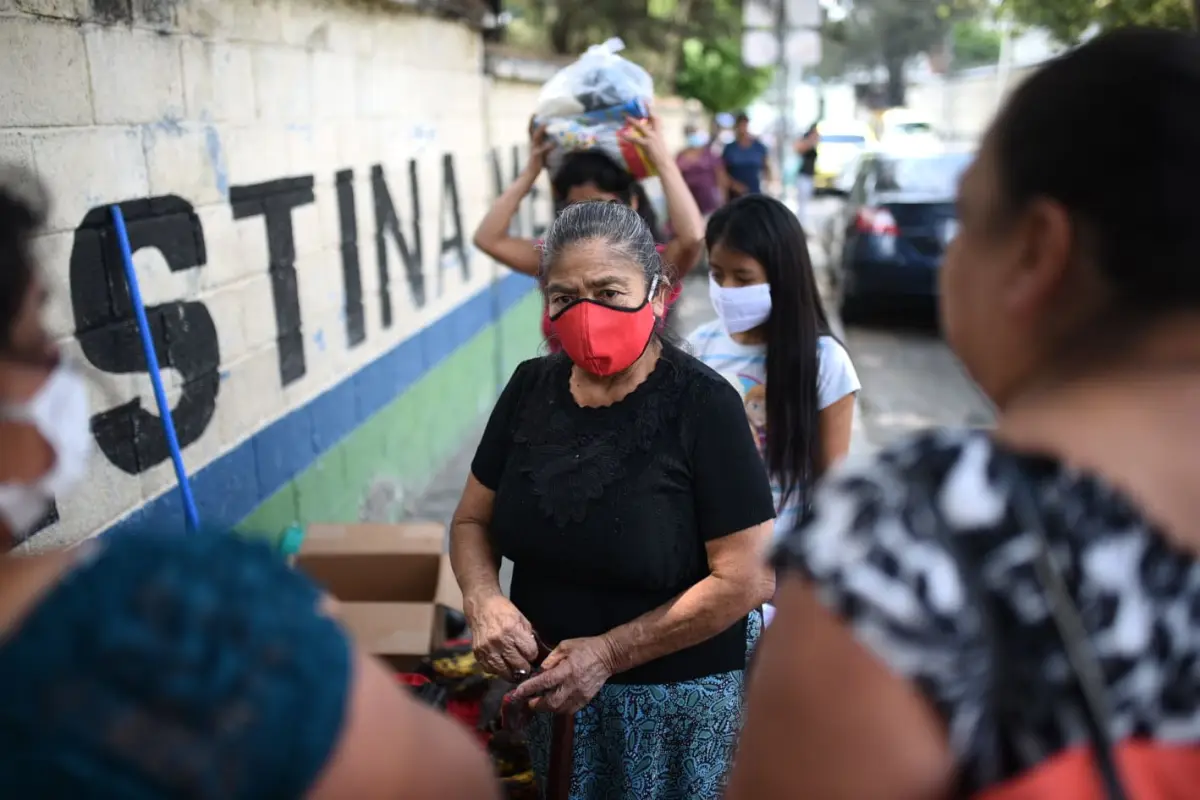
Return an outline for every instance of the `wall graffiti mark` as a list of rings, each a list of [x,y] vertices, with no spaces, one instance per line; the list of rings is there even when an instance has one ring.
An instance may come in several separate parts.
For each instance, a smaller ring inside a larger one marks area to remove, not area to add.
[[[537,215],[542,189],[536,183],[518,209],[510,227],[510,234],[537,239],[541,239],[549,226],[545,223],[541,222]],[[504,179],[501,151],[493,148],[491,155],[494,192],[497,197],[503,192],[507,185]],[[519,178],[525,161],[524,148],[520,145],[513,145],[511,149],[509,182],[514,182]]]
[[[445,154],[442,163],[442,198],[439,231],[440,248],[439,253],[438,290],[440,296],[444,290],[444,278],[445,256],[449,253],[454,255],[459,262],[463,280],[469,280],[470,276],[469,262],[466,250],[454,162],[451,154]]]
[[[354,172],[350,169],[338,171],[335,177],[339,213],[340,243],[345,304],[344,308],[348,344],[352,348],[362,343],[366,337],[361,272],[358,245],[358,226],[354,187]]]
[[[90,208],[75,231],[70,262],[70,290],[76,333],[85,359],[95,368],[110,374],[146,373],[147,369],[107,205]],[[307,374],[291,210],[314,202],[314,179],[311,175],[229,187],[229,201],[234,219],[262,217],[277,325],[280,381],[285,386]],[[181,378],[180,396],[171,413],[182,449],[201,438],[214,417],[220,386],[219,333],[204,301],[181,299],[147,307],[153,342],[161,367],[175,370]],[[172,273],[204,268],[207,262],[203,225],[190,202],[173,194],[121,202],[133,250],[158,249]],[[390,236],[400,251],[413,304],[420,309],[426,302],[416,161],[408,164],[412,209],[410,236],[405,236],[381,166],[371,168],[384,328],[394,322],[385,244]],[[91,430],[106,459],[124,473],[137,476],[170,458],[160,419],[135,398],[93,415]],[[341,255],[348,343],[354,348],[367,339],[352,169],[335,173],[339,215]],[[459,260],[464,280],[471,276],[453,157],[446,155],[442,162],[440,254],[452,253]],[[56,507],[38,529],[59,520]]]
[[[276,316],[279,366],[282,384],[286,386],[303,377],[306,369],[297,273],[295,267],[296,254],[291,212],[295,207],[314,203],[313,176],[279,179],[258,184],[230,187],[230,202],[235,220],[258,216],[264,217],[268,249],[268,268]]]
[[[108,206],[90,209],[75,232],[70,262],[70,291],[77,338],[85,358],[96,368],[111,374],[145,373],[147,369]],[[180,300],[146,308],[156,355],[162,368],[177,370],[182,382],[180,398],[171,412],[181,447],[186,447],[200,438],[213,417],[219,386],[219,347],[216,329],[209,311],[203,302]],[[149,247],[159,250],[172,273],[205,267],[206,255],[203,229],[191,203],[176,195],[121,202],[133,252]],[[92,431],[99,449],[114,466],[130,475],[139,474],[169,459],[168,447],[159,417],[143,408],[138,397],[92,416]]]
[[[405,236],[389,190],[382,165],[374,165],[371,170],[371,179],[374,202],[376,230],[376,248],[381,300],[381,316],[383,327],[390,328],[393,319],[387,249],[387,238],[389,233],[400,252],[406,273],[410,292],[414,303],[419,308],[424,307],[425,301],[419,184],[416,160],[410,160],[408,165],[412,208],[412,228],[411,243]]]

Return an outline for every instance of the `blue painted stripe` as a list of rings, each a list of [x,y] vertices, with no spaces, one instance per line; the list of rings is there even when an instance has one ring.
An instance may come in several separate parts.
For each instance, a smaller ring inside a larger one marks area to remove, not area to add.
[[[220,528],[235,525],[375,413],[393,401],[473,337],[493,324],[536,286],[532,279],[514,272],[476,294],[440,318],[318,396],[260,430],[231,450],[199,470],[191,479],[203,526]],[[184,517],[178,490],[173,489],[135,510],[102,533],[106,536],[128,534],[138,530],[183,530]]]

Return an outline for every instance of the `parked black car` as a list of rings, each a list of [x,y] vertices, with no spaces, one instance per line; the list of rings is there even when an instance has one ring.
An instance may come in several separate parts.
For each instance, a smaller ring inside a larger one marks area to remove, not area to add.
[[[831,222],[829,253],[832,277],[840,290],[843,317],[851,318],[881,306],[885,301],[905,299],[937,300],[937,273],[945,248],[958,232],[954,201],[959,177],[974,156],[966,150],[945,150],[936,152],[891,153],[883,152],[865,154],[859,161],[852,185],[845,193],[846,200]]]

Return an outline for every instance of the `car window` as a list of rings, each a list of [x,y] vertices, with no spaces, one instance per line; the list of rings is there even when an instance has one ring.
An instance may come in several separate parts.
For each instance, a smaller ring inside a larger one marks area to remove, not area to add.
[[[882,160],[879,164],[879,172],[876,190],[882,192],[897,192],[936,195],[951,197],[955,195],[959,178],[972,159],[972,154],[955,153],[932,156],[893,158]]]

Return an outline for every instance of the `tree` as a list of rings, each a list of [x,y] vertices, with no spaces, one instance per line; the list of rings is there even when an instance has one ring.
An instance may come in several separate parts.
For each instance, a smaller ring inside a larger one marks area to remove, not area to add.
[[[740,43],[736,40],[727,37],[705,42],[695,38],[686,40],[682,47],[682,57],[675,78],[675,91],[682,96],[695,99],[708,111],[714,114],[742,109],[764,92],[773,77],[773,68],[750,68],[743,63]]]
[[[577,56],[589,47],[613,36],[619,36],[626,44],[625,56],[645,67],[663,88],[671,88],[683,58],[683,43],[693,38],[708,42],[729,37],[730,31],[741,30],[741,0],[506,0],[505,6],[516,19],[512,31],[519,34],[520,45],[535,50],[541,49],[558,56]]]
[[[883,67],[887,74],[886,99],[889,105],[897,106],[904,105],[906,88],[905,71],[907,65],[914,56],[944,47],[952,24],[975,10],[976,0],[857,0],[843,21],[829,25],[828,39],[843,47],[846,64],[869,68]]]
[[[1091,30],[1104,30],[1133,25],[1189,29],[1195,24],[1194,0],[1109,0],[1105,2],[1090,0],[1003,0],[1001,9],[1022,25],[1043,28],[1062,44],[1075,45]]]
[[[1001,36],[998,31],[986,27],[973,20],[960,20],[953,25],[951,32],[953,43],[953,62],[955,67],[967,68],[998,63],[1001,51]]]

